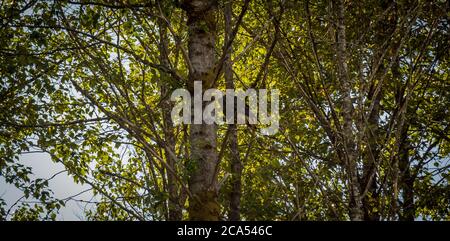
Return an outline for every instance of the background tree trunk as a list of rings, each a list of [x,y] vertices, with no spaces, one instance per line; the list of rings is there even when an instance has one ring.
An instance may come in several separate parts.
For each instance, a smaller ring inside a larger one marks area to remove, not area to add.
[[[219,220],[220,208],[217,199],[217,178],[215,175],[215,169],[218,157],[216,147],[217,143],[217,127],[214,123],[210,125],[204,124],[192,124],[190,127],[190,136],[191,154],[188,166],[189,182],[189,186],[192,196],[189,200],[189,216],[191,220]],[[215,5],[216,1],[200,0],[184,1],[182,8],[186,11],[188,18],[189,38],[188,49],[191,66],[188,86],[192,94],[194,81],[202,81],[204,89],[212,85],[215,60],[215,36],[216,32],[215,11]]]
[[[353,104],[351,96],[352,88],[352,84],[348,73],[346,51],[345,21],[344,23],[345,15],[345,8],[343,0],[339,0],[336,7],[337,13],[337,60],[339,80],[341,85],[342,103],[343,128],[342,133],[343,146],[346,159],[345,165],[347,170],[348,180],[350,192],[350,201],[349,205],[350,209],[350,216],[351,220],[363,220],[363,215],[362,204],[356,162],[357,155],[353,130]]]
[[[402,190],[403,190],[402,195],[402,211],[400,215],[399,214],[399,219],[403,221],[414,221],[415,216],[414,193],[414,178],[411,172],[409,158],[409,152],[410,148],[408,138],[408,131],[409,127],[407,124],[402,132],[400,148],[399,149],[399,168],[401,179],[400,181]]]
[[[228,126],[229,135],[228,139],[229,143],[231,158],[231,182],[230,203],[229,220],[232,221],[240,220],[240,209],[241,187],[242,164],[241,164],[238,147],[237,136],[237,127],[234,123]],[[226,51],[226,59],[224,63],[224,75],[227,89],[234,89],[233,71],[232,66],[231,57],[233,50],[231,46]],[[232,30],[231,17],[232,19],[232,3],[233,2],[229,1],[225,3],[224,15],[225,21],[225,44],[229,41]]]
[[[173,124],[171,118],[171,110],[173,106],[169,98],[170,84],[169,78],[172,78],[167,73],[161,72],[160,75],[160,81],[161,95],[163,99],[161,104],[162,106],[164,130],[165,142],[165,157],[169,166],[175,173],[167,171],[167,188],[169,196],[168,204],[169,220],[182,220],[182,210],[179,202],[178,189],[176,181],[177,170],[175,161],[173,157],[169,152],[175,153],[175,146],[176,142],[173,130]],[[160,42],[159,46],[160,56],[160,63],[164,66],[169,66],[168,48],[167,25],[161,18],[158,22],[160,34]]]

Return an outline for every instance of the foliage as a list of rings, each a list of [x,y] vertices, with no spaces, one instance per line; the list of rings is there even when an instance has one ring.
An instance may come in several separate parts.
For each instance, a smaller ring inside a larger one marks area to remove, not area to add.
[[[389,220],[425,219],[448,220],[450,211],[449,167],[450,147],[450,123],[449,37],[448,2],[415,0],[389,1],[257,1],[250,1],[241,22],[238,17],[246,6],[246,1],[233,1],[232,22],[237,33],[232,42],[233,78],[237,89],[255,88],[280,89],[280,132],[273,136],[265,136],[247,126],[238,126],[237,148],[243,166],[240,214],[243,220],[354,220],[353,210],[360,201],[364,219]],[[7,182],[22,190],[24,196],[14,207],[0,199],[0,219],[17,220],[55,219],[59,209],[68,201],[54,198],[45,179],[32,179],[32,170],[19,162],[20,155],[35,151],[47,152],[54,162],[61,163],[75,182],[90,185],[99,202],[86,215],[91,220],[168,220],[174,205],[182,210],[182,218],[187,219],[189,189],[188,178],[195,163],[190,160],[189,125],[173,127],[167,117],[171,90],[189,85],[189,31],[185,8],[175,1],[5,1],[0,4],[1,29],[0,34],[0,174]],[[227,126],[219,126],[217,147],[224,148],[217,179],[224,182],[219,192],[222,220],[229,216],[229,195],[233,190],[229,177],[231,170],[231,149],[220,143],[227,141]],[[223,8],[228,1],[218,1],[215,12],[217,25],[216,48],[218,64],[226,48]],[[225,78],[219,74],[217,88],[225,89]],[[339,15],[340,2],[345,8],[344,16]],[[342,26],[346,29],[342,39]],[[355,185],[360,192],[355,194]]]

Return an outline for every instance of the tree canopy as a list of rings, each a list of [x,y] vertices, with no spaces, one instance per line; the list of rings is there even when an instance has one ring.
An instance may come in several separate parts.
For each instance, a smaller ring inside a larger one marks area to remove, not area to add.
[[[0,196],[0,220],[39,220],[56,219],[58,211],[69,201],[54,197],[46,179],[33,179],[31,168],[19,162],[20,155],[31,152],[47,152],[53,162],[61,163],[75,182],[90,185],[98,201],[85,215],[94,220],[450,220],[450,125],[449,2],[438,0],[374,0],[354,1],[336,0],[302,1],[280,0],[195,0],[173,1],[163,0],[71,1],[2,0],[0,6],[0,176],[23,192],[23,197],[15,203],[8,203]],[[269,136],[259,133],[260,125],[173,125],[171,118],[171,93],[178,88],[192,89],[193,80],[202,80],[205,86],[221,89],[277,89],[280,93],[280,127],[278,133]],[[38,200],[32,206],[24,200]]]

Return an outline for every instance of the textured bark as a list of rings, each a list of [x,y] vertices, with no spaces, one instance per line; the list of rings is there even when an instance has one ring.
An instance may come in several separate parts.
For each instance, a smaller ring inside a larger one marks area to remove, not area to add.
[[[401,180],[400,180],[402,191],[403,189],[402,196],[403,201],[402,204],[402,211],[400,215],[399,214],[399,219],[403,221],[414,221],[415,215],[414,192],[414,178],[411,172],[409,158],[409,148],[410,150],[408,139],[408,126],[405,126],[401,136],[401,143],[399,149],[399,168],[401,176]]]
[[[240,220],[240,209],[241,187],[242,164],[241,163],[238,149],[237,136],[237,128],[235,124],[231,124],[228,128],[229,128],[229,135],[228,139],[229,143],[231,158],[231,182],[230,203],[229,220],[232,221]],[[224,75],[227,89],[234,89],[233,71],[232,67],[231,56],[233,51],[231,46],[226,52],[226,58],[224,62]],[[225,3],[224,15],[225,19],[225,42],[228,42],[232,31],[231,19],[232,15],[232,5],[231,0]]]
[[[192,124],[190,127],[190,134],[191,156],[188,164],[189,182],[189,188],[192,195],[189,200],[189,218],[192,220],[219,220],[220,208],[217,199],[217,178],[215,172],[218,157],[216,148],[217,134],[217,126],[214,124]],[[188,17],[189,39],[188,47],[189,55],[189,59],[192,69],[190,70],[188,86],[191,92],[193,91],[193,81],[202,81],[204,89],[212,85],[215,60],[215,54],[214,50],[215,42],[215,7],[216,1],[198,0],[188,0],[183,2],[182,7],[186,12]]]
[[[352,84],[348,74],[346,51],[345,22],[344,23],[345,15],[345,8],[343,0],[339,0],[336,7],[337,13],[337,62],[339,79],[341,83],[342,105],[343,126],[342,135],[343,145],[346,155],[346,161],[345,165],[347,170],[348,179],[350,191],[350,204],[349,202],[350,213],[349,213],[351,220],[363,220],[363,210],[360,192],[359,179],[358,181],[356,158],[357,160],[357,154],[354,141],[354,134],[352,129],[353,123],[353,103],[351,97]]]
[[[164,98],[161,104],[162,105],[164,129],[165,141],[165,150],[166,148],[165,156],[167,163],[175,173],[167,172],[167,187],[169,196],[168,207],[168,220],[182,220],[182,211],[179,200],[178,193],[178,189],[175,175],[177,170],[175,161],[173,157],[169,152],[175,153],[175,143],[176,145],[173,129],[173,125],[170,112],[173,106],[173,105],[167,97],[169,93],[167,92],[170,90],[169,81],[170,76],[162,71],[160,77],[161,96]],[[169,66],[168,52],[168,47],[167,28],[166,24],[162,19],[158,22],[160,34],[160,42],[159,46],[160,56],[160,63],[165,66]]]

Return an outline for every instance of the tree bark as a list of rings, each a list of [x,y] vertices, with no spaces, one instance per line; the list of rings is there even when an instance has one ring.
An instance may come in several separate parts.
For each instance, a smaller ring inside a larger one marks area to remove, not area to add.
[[[229,143],[231,158],[231,183],[230,202],[229,221],[235,221],[240,220],[240,209],[241,187],[242,164],[241,163],[238,149],[237,136],[237,128],[235,124],[230,124],[228,127],[229,135],[228,139]],[[226,52],[226,58],[224,62],[224,75],[227,89],[234,89],[233,71],[232,67],[231,56],[233,51],[231,45],[230,48],[223,50],[228,52]],[[224,14],[225,22],[225,44],[229,41],[230,36],[232,32],[232,26],[231,22],[232,12],[232,2],[228,0],[225,4]]]
[[[354,140],[353,125],[353,103],[351,98],[352,84],[348,74],[347,60],[346,55],[346,51],[345,21],[344,23],[345,15],[345,8],[343,0],[339,0],[336,7],[337,13],[337,59],[339,81],[341,82],[342,108],[343,126],[342,135],[344,153],[346,153],[346,161],[345,165],[347,170],[348,180],[350,192],[349,213],[351,220],[363,220],[363,210],[360,192],[360,189],[357,170],[357,154]]]
[[[362,198],[362,202],[364,211],[364,221],[380,221],[380,215],[378,211],[374,211],[378,208],[379,201],[378,199],[379,195],[377,191],[377,177],[376,175],[377,161],[379,157],[379,148],[377,142],[379,130],[379,111],[382,92],[380,91],[376,96],[372,96],[372,93],[369,93],[368,99],[375,99],[374,107],[371,113],[369,113],[368,124],[366,133],[368,146],[364,152],[363,172],[363,176],[361,184],[361,190],[365,190],[366,186],[368,186],[367,194]]]
[[[398,159],[400,182],[400,187],[402,190],[402,201],[401,212],[400,209],[398,215],[400,221],[414,221],[415,217],[414,190],[414,185],[415,177],[411,172],[410,157],[409,152],[411,148],[408,133],[410,126],[410,119],[405,118],[402,130],[400,136],[398,154]],[[392,69],[393,78],[396,80],[398,84],[397,88],[396,103],[397,106],[401,106],[403,100],[401,95],[403,87],[401,83],[401,75],[399,71],[399,59],[397,58],[395,63]],[[411,114],[405,116],[409,116],[412,119]]]
[[[402,211],[399,215],[399,219],[403,221],[414,221],[415,216],[414,193],[414,178],[411,172],[409,158],[409,152],[410,146],[409,148],[408,133],[408,125],[406,125],[402,132],[401,139],[401,143],[399,149],[399,168],[401,179],[400,181],[402,190],[403,190],[402,195],[403,202],[402,203]]]
[[[169,80],[170,76],[166,73],[162,72],[160,74],[160,81],[161,95],[163,99],[161,104],[162,104],[165,144],[165,157],[169,166],[175,173],[167,171],[167,187],[169,195],[168,206],[168,219],[174,221],[182,219],[182,210],[179,201],[178,189],[176,181],[177,170],[175,161],[173,157],[169,152],[175,153],[175,146],[176,142],[173,130],[173,125],[170,112],[173,106],[173,105],[168,97],[170,88]],[[159,20],[158,22],[160,34],[160,41],[159,45],[160,57],[160,64],[164,66],[169,66],[168,49],[167,27],[165,22],[163,20]]]
[[[220,208],[217,199],[217,178],[215,172],[218,157],[216,147],[217,143],[217,126],[214,124],[191,124],[190,129],[190,137],[191,153],[189,163],[187,169],[189,177],[189,188],[192,195],[189,199],[189,218],[192,220],[219,220]],[[182,3],[182,8],[186,11],[188,19],[189,37],[188,43],[189,59],[191,66],[188,85],[193,97],[193,85],[194,81],[202,81],[204,89],[212,86],[215,60],[215,36],[216,32],[215,19],[215,7],[216,1],[210,0],[187,0]]]

